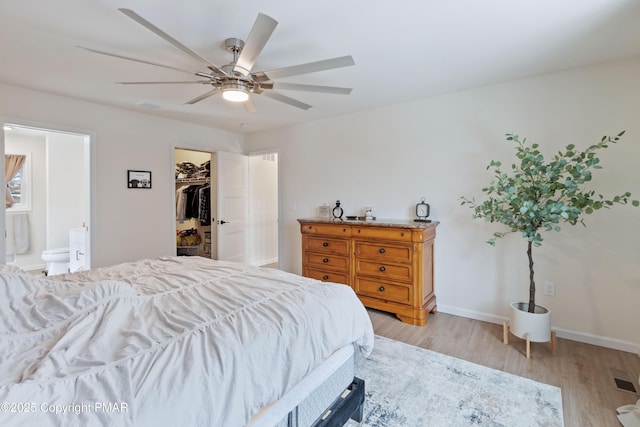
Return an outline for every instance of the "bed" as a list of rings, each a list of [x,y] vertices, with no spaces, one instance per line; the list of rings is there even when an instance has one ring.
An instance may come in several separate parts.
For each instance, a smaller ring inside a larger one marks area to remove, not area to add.
[[[329,404],[353,377],[353,352],[371,353],[374,337],[369,317],[350,287],[317,281],[281,271],[195,257],[162,257],[47,278],[35,277],[7,265],[0,268],[0,425],[219,426],[259,426],[286,425],[296,418],[315,417],[325,408],[315,406]]]

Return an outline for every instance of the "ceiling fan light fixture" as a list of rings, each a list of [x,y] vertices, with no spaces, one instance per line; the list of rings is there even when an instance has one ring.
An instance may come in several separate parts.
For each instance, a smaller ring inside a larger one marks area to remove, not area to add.
[[[246,86],[240,83],[227,83],[222,88],[222,94],[224,99],[228,101],[235,102],[246,102],[249,98],[249,94]]]

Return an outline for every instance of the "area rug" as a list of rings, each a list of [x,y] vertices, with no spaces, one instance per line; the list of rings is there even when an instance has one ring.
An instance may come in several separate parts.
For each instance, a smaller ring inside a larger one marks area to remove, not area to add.
[[[364,418],[361,425],[351,420],[345,426],[387,427],[488,426],[563,426],[561,389],[555,387],[400,342],[376,336],[373,353],[367,358],[357,358],[356,375],[365,380],[365,393]]]

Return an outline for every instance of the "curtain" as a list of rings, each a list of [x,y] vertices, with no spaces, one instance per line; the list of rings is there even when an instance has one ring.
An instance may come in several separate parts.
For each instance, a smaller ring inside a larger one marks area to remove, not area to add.
[[[26,155],[5,155],[5,183],[6,184],[12,180],[22,167],[26,159]],[[13,200],[9,189],[5,184],[5,199],[6,200],[5,207],[8,208],[13,205]]]

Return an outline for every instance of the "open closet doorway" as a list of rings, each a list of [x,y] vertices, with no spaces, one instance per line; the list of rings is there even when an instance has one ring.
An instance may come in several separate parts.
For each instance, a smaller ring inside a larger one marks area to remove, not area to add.
[[[89,269],[91,265],[90,241],[91,197],[91,135],[44,127],[6,121],[3,125],[4,143],[1,150],[5,153],[5,207],[4,216],[5,234],[4,249],[1,254],[3,261],[34,273],[58,274]],[[13,159],[25,160],[21,163],[13,164]]]
[[[210,152],[187,148],[175,147],[174,154],[176,197],[176,255],[197,255],[222,260],[244,262],[258,266],[278,267],[278,183],[277,152],[257,153],[247,156],[224,152]],[[195,198],[195,192],[204,191],[204,196],[209,198],[210,219],[202,211],[201,198]],[[183,205],[191,206],[190,214]]]
[[[212,227],[212,222],[216,219],[211,215],[217,211],[217,200],[215,188],[215,172],[211,169],[215,168],[214,154],[209,152],[178,148],[174,152],[176,198],[176,256],[200,256],[218,260],[217,245],[211,243],[217,240],[216,227]]]
[[[224,152],[209,152],[175,147],[174,158],[176,191],[175,195],[176,221],[176,254],[180,256],[201,256],[219,260],[242,262],[249,262],[248,237],[248,156]]]

